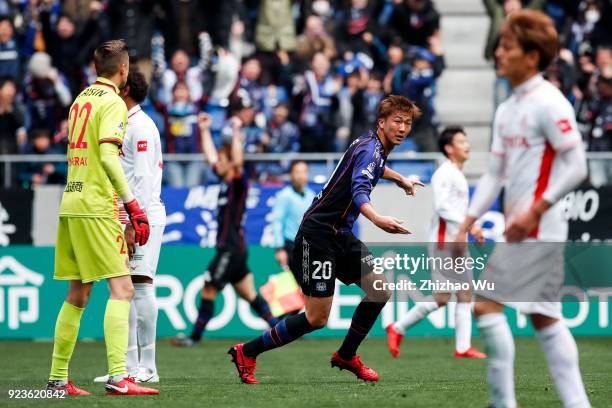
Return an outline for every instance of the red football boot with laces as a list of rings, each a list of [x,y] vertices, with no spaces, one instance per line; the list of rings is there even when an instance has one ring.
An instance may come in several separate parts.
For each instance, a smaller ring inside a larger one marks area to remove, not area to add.
[[[151,388],[144,387],[138,384],[133,377],[127,376],[122,379],[122,380],[115,382],[110,379],[105,386],[107,395],[155,395],[159,394],[159,390]]]
[[[380,379],[378,373],[374,370],[365,366],[358,355],[353,356],[352,360],[343,360],[336,351],[331,358],[331,367],[337,367],[341,370],[345,369],[355,374],[357,378],[361,379],[365,381],[376,382]]]
[[[63,385],[59,386],[55,385],[55,381],[49,381],[46,387],[47,390],[60,391],[65,391],[67,396],[79,396],[92,395],[86,391],[75,386],[71,380],[69,380]]]
[[[251,357],[246,356],[243,352],[243,343],[232,346],[228,351],[228,354],[232,357],[232,361],[235,365],[239,375],[241,381],[246,384],[259,384],[259,381],[254,377],[254,373],[256,365],[256,359]]]

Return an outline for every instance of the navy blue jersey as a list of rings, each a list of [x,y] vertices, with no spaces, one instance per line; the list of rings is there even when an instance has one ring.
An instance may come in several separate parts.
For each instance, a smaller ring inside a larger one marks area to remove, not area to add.
[[[360,206],[370,202],[370,193],[384,173],[386,160],[386,155],[382,143],[375,132],[370,132],[354,140],[342,157],[339,163],[320,193],[316,196],[303,218],[301,228],[308,233],[314,234],[323,232],[340,233],[344,234],[351,231],[354,222],[360,214]]]
[[[218,222],[217,239],[217,248],[221,249],[245,251],[244,234],[245,208],[248,191],[248,178],[244,173],[240,176],[232,179],[223,181],[220,187],[218,199],[218,211],[217,218]]]

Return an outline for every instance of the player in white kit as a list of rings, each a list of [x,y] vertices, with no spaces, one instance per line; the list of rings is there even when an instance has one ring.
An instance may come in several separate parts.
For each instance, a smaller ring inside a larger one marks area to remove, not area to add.
[[[468,183],[462,171],[464,163],[469,159],[470,145],[464,129],[452,126],[442,130],[439,139],[439,150],[448,158],[433,174],[431,182],[435,214],[432,221],[430,256],[445,259],[453,255],[445,243],[452,243],[467,214],[469,196]],[[449,303],[452,291],[436,292],[426,301],[419,302],[396,322],[387,326],[387,344],[392,357],[399,358],[399,346],[407,329],[424,319],[427,315]],[[457,303],[455,310],[455,357],[486,358],[485,354],[471,346],[472,319],[471,308],[472,295],[471,290],[461,290],[456,292]],[[440,270],[436,267],[432,272],[432,281],[457,283],[472,282],[472,272],[457,273],[453,270]],[[470,233],[479,241],[483,240],[481,229],[474,224]]]
[[[456,238],[457,243],[465,242],[467,232],[478,217],[485,213],[503,188],[507,244],[497,244],[480,279],[495,283],[494,290],[478,292],[474,310],[488,356],[488,379],[492,407],[516,407],[513,370],[514,358],[514,345],[511,331],[503,311],[505,303],[530,316],[564,407],[591,407],[581,377],[575,340],[561,318],[561,306],[558,292],[563,283],[563,243],[567,238],[567,222],[563,217],[560,199],[579,185],[587,175],[586,160],[572,107],[561,92],[540,75],[558,52],[558,37],[551,19],[541,12],[522,11],[512,14],[502,27],[500,42],[496,52],[498,74],[509,79],[513,89],[513,95],[498,108],[494,119],[491,157],[488,169],[479,182],[466,218]]]
[[[126,133],[120,153],[120,160],[130,188],[146,213],[150,224],[150,238],[145,246],[134,246],[134,232],[127,220],[124,212],[120,211],[120,220],[125,226],[125,236],[130,256],[130,270],[135,291],[130,311],[128,347],[126,358],[126,367],[130,376],[141,382],[159,382],[155,359],[156,327],[158,312],[153,282],[156,272],[166,220],[165,208],[160,198],[163,166],[160,137],[159,132],[153,121],[141,108],[139,104],[144,100],[148,92],[148,85],[142,73],[133,70],[129,73],[127,82],[120,94],[128,108],[128,123]],[[96,377],[95,382],[106,382],[106,377]]]

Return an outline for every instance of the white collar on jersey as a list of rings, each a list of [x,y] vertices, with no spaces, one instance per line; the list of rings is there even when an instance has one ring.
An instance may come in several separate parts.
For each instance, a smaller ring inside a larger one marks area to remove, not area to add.
[[[539,73],[528,80],[524,82],[518,86],[514,88],[513,92],[518,96],[521,96],[532,91],[536,87],[540,85],[544,80],[543,76]]]
[[[138,112],[142,110],[140,105],[138,104],[137,104],[130,109],[129,108],[128,114],[128,118],[132,116]]]

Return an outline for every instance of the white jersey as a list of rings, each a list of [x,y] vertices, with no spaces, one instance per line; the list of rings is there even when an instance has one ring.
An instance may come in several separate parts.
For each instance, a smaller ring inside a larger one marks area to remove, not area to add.
[[[538,74],[515,89],[511,97],[498,107],[495,117],[493,127],[492,153],[502,157],[504,161],[504,213],[507,224],[518,215],[528,211],[534,202],[540,199],[552,180],[558,177],[559,162],[556,158],[556,153],[569,149],[581,142],[573,108],[562,93],[555,87]],[[545,241],[566,241],[568,226],[563,214],[561,202],[558,202],[542,216],[539,226],[531,233],[529,238]]]
[[[165,225],[165,208],[160,198],[163,166],[163,162],[159,132],[152,119],[142,110],[140,106],[136,105],[129,110],[127,128],[120,154],[120,160],[130,188],[141,207],[146,213],[150,225]],[[123,223],[126,218],[125,211],[120,211],[120,218]]]
[[[454,164],[450,160],[446,160],[434,173],[431,180],[431,185],[433,190],[434,216],[432,222],[432,230],[430,236],[430,242],[436,242],[440,244],[446,242],[453,242],[457,233],[467,214],[469,196],[468,183],[462,171]]]

